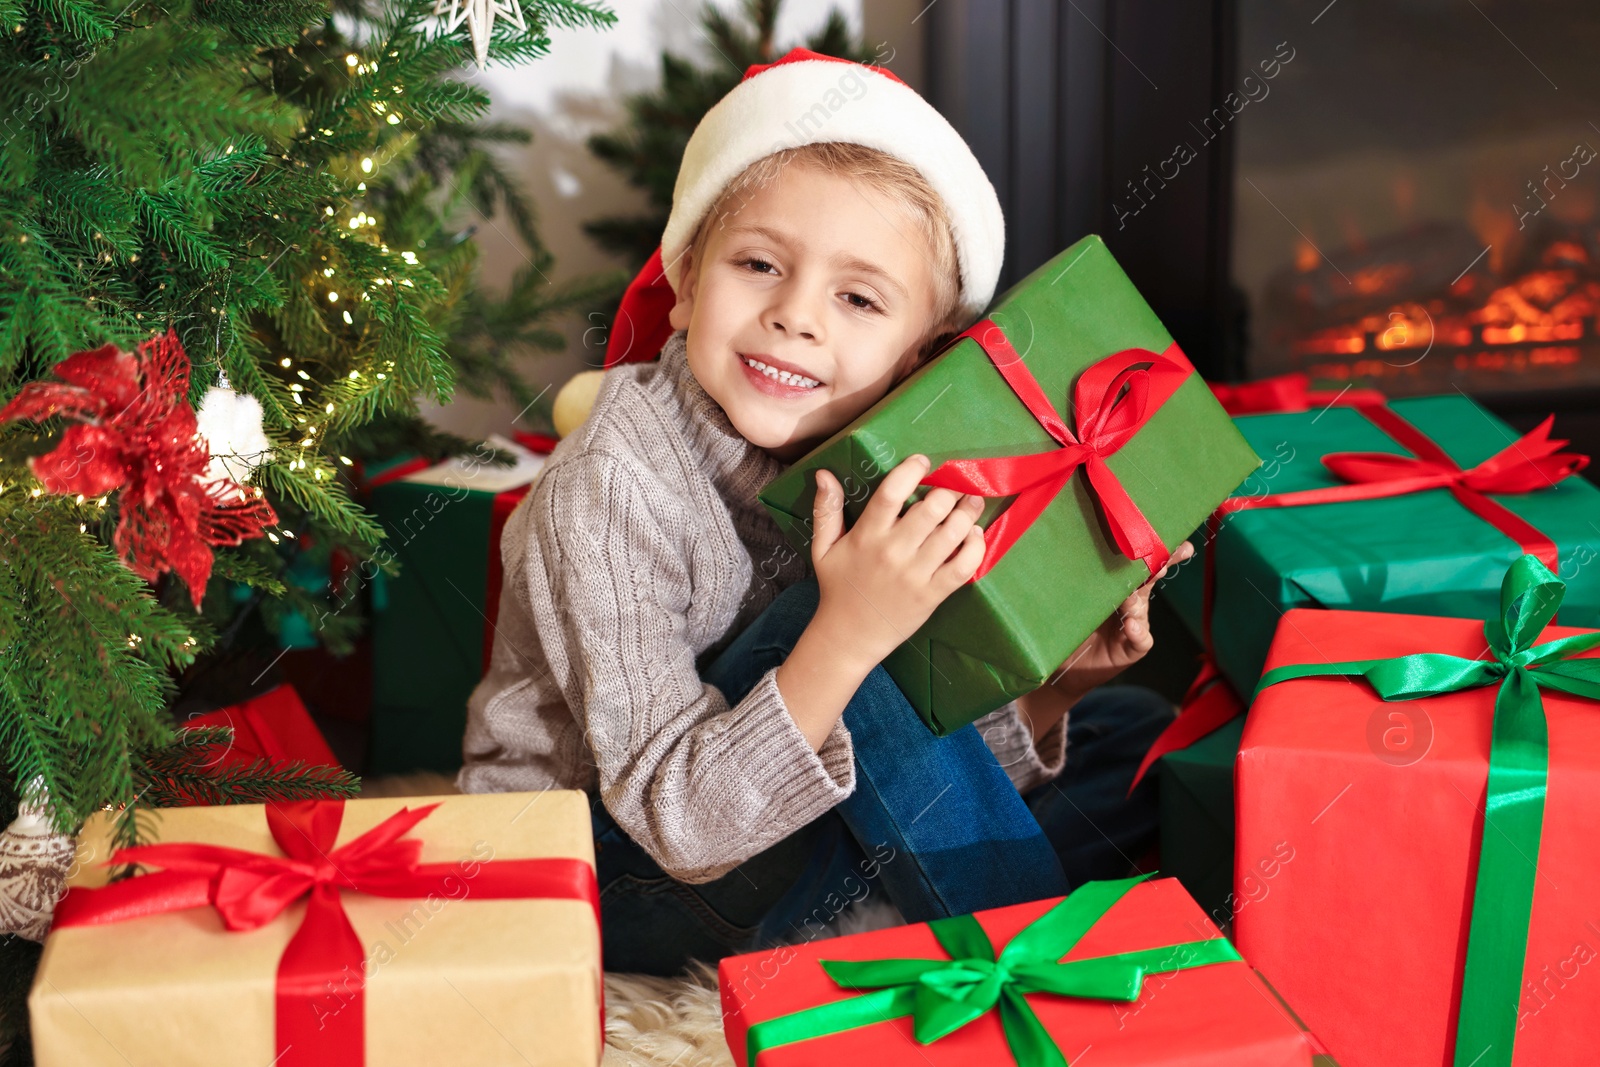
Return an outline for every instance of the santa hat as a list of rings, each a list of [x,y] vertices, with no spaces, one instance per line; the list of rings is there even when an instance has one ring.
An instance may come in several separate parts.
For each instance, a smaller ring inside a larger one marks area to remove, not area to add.
[[[625,291],[608,340],[604,366],[653,359],[672,332],[668,319],[683,272],[685,254],[696,229],[729,184],[754,162],[776,152],[815,143],[853,143],[876,149],[914,166],[941,198],[950,222],[961,279],[961,310],[974,319],[992,300],[1004,253],[1004,219],[995,190],[964,140],[934,108],[890,71],[797,48],[772,64],[750,66],[739,84],[705,114],[688,142],[674,189],[673,205],[660,247]],[[843,81],[854,72],[866,91]]]

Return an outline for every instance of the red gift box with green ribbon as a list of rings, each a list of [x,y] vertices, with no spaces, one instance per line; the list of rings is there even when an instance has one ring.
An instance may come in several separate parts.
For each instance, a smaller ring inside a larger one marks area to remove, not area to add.
[[[1296,855],[1236,917],[1238,946],[1286,996],[1346,1067],[1545,1067],[1592,1062],[1600,1008],[1600,978],[1584,973],[1600,956],[1600,858],[1589,838],[1600,811],[1600,632],[1548,625],[1561,606],[1566,585],[1533,556],[1523,556],[1504,575],[1499,608],[1485,620],[1337,611],[1291,610],[1281,621],[1245,727],[1236,773],[1239,880],[1254,858],[1287,841]]]
[[[1172,879],[1146,882],[1144,877],[1084,884],[1070,896],[724,959],[719,968],[726,1037],[739,1067],[784,1067],[824,1063],[961,1065],[1014,1063],[1019,1067],[1161,1067],[1290,1067],[1333,1064],[1320,1044]]]
[[[846,520],[853,523],[886,473],[913,453],[926,454],[933,465],[913,499],[935,486],[984,496],[985,556],[973,580],[944,600],[929,620],[882,663],[933,732],[943,735],[1046,683],[1081,642],[1116,609],[1259,463],[1217,401],[1097,236],[1075,243],[996,300],[988,315],[874,406],[765,487],[759,496],[792,544],[808,552],[816,469],[832,470],[844,487]]]

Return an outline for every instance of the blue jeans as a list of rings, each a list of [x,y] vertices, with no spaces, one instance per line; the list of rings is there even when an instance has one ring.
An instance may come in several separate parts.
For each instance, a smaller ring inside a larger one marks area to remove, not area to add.
[[[1085,880],[1125,875],[1155,842],[1156,808],[1152,782],[1124,797],[1137,764],[1175,709],[1149,689],[1106,686],[1078,702],[1068,722],[1068,763],[1058,778],[1020,796],[973,725],[938,738],[930,732],[881,665],[869,674],[843,712],[854,750],[856,788],[837,808],[714,881],[692,885],[672,879],[616,825],[597,798],[592,805],[606,966],[613,971],[677,974],[691,958],[710,961],[784,940],[814,937],[850,904],[878,888],[913,922],[1064,894]],[[701,673],[732,705],[744,697],[767,671],[783,662],[816,610],[819,592],[813,579],[789,587]]]

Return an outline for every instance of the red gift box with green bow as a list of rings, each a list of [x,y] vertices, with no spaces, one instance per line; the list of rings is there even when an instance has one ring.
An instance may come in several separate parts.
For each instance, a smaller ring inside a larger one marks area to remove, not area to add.
[[[782,1067],[823,1063],[960,1065],[1016,1063],[1017,1067],[1119,1067],[1175,1065],[1190,1067],[1330,1067],[1333,1061],[1278,995],[1248,966],[1175,881],[1139,878],[1086,883],[1068,897],[993,909],[969,915],[727,958],[719,968],[726,1037],[739,1067]]]
[[[1600,998],[1600,977],[1583,973],[1600,955],[1600,912],[1595,906],[1600,859],[1589,838],[1600,812],[1600,632],[1551,625],[1566,585],[1531,554],[1506,571],[1498,610],[1486,620],[1298,609],[1283,615],[1246,725],[1236,771],[1239,880],[1252,860],[1287,840],[1296,856],[1236,918],[1236,941],[1348,1067],[1388,1067],[1395,1064],[1467,1067],[1545,1067],[1592,1062]]]

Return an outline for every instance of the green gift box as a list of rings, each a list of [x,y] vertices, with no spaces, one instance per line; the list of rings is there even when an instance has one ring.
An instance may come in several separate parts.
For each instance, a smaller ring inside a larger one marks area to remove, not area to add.
[[[1258,464],[1258,459],[1100,240],[1091,235],[1073,245],[1001,296],[983,322],[913,374],[880,402],[764,488],[759,496],[793,544],[808,549],[816,469],[828,468],[844,485],[846,520],[853,523],[885,474],[912,453],[928,455],[934,478],[946,460],[995,459],[1066,451],[1011,383],[1024,368],[1069,429],[1083,435],[1090,412],[1073,413],[1073,398],[1106,375],[1109,357],[1141,349],[1121,361],[1132,378],[1112,378],[1105,406],[1146,403],[1147,420],[1113,451],[1107,446],[1095,488],[1076,470],[988,571],[950,596],[921,628],[885,659],[884,666],[936,735],[947,733],[1046,683],[1076,647],[1149,575],[1149,567],[1121,552],[1106,517],[1103,491],[1108,470],[1167,551],[1183,540]],[[978,520],[990,541],[997,539],[996,520],[1030,492],[989,498]],[[1181,382],[1159,401],[1157,382]],[[1009,341],[1015,355],[990,354]],[[1125,411],[1089,425],[1112,425]]]
[[[1508,566],[1525,553],[1520,543],[1466,506],[1444,487],[1382,498],[1278,508],[1250,508],[1225,517],[1212,545],[1196,537],[1197,556],[1163,583],[1162,591],[1194,634],[1204,641],[1202,620],[1204,555],[1215,551],[1215,594],[1211,627],[1216,664],[1238,693],[1250,694],[1258,681],[1278,618],[1290,608],[1305,607],[1480,618],[1498,611],[1501,582]],[[1268,496],[1347,485],[1320,461],[1329,454],[1355,452],[1409,456],[1411,452],[1357,407],[1333,407],[1299,413],[1240,416],[1234,422],[1266,462],[1240,489],[1241,496]],[[1488,498],[1553,542],[1560,555],[1556,570],[1569,586],[1560,621],[1565,625],[1600,628],[1600,490],[1584,479],[1552,473],[1532,479],[1542,487],[1532,492],[1488,493]],[[1395,400],[1387,408],[1442,449],[1461,468],[1470,469],[1517,443],[1513,455],[1536,459],[1542,440],[1537,434],[1524,438],[1464,394]]]
[[[1176,877],[1212,919],[1222,926],[1230,923],[1237,908],[1234,890],[1233,854],[1235,844],[1233,770],[1243,731],[1243,717],[1236,719],[1184,749],[1170,753],[1161,760],[1159,804],[1161,873]]]
[[[373,701],[367,774],[429,770],[451,774],[461,766],[467,700],[486,668],[500,586],[499,541],[507,517],[537,476],[546,458],[503,438],[492,437],[489,443],[517,458],[512,467],[493,466],[469,455],[385,481],[372,488],[371,508],[386,530],[385,547],[400,561],[400,575],[385,583],[384,603],[373,614]]]

